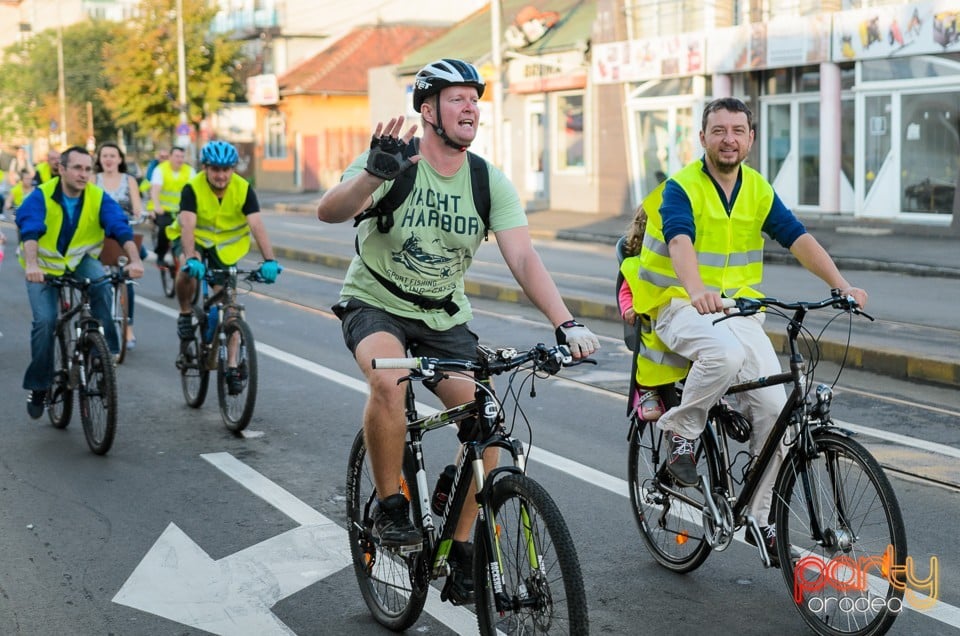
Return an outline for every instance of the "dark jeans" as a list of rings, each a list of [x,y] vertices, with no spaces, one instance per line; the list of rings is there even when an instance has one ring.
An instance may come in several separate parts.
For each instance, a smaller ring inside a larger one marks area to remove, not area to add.
[[[51,385],[54,371],[54,341],[59,299],[58,289],[44,283],[27,282],[26,286],[33,317],[31,336],[31,361],[26,370],[23,382],[23,388],[29,390],[45,390]],[[108,279],[90,288],[90,301],[92,313],[104,325],[110,325],[112,321],[110,308],[112,288]],[[73,274],[76,278],[88,278],[93,279],[102,277],[104,272],[102,263],[88,255],[83,258]],[[119,344],[116,329],[104,329],[108,347],[111,353],[119,353]]]

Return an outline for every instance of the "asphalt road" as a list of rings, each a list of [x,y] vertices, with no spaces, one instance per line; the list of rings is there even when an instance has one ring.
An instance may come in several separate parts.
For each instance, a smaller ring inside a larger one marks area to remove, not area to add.
[[[358,428],[364,397],[354,362],[342,344],[338,324],[327,308],[337,299],[339,269],[289,261],[278,286],[259,286],[243,299],[259,346],[261,383],[255,417],[244,437],[232,436],[221,424],[213,394],[199,410],[185,407],[173,362],[176,348],[173,301],[163,297],[153,268],[138,290],[137,347],[119,370],[121,393],[120,427],[114,447],[106,457],[94,457],[86,448],[78,420],[62,431],[26,417],[20,381],[27,361],[29,310],[19,269],[8,260],[0,271],[4,302],[0,306],[0,437],[0,634],[385,634],[370,618],[347,562],[343,512],[346,453]],[[624,393],[630,356],[620,342],[620,324],[598,320],[591,323],[603,339],[599,366],[570,369],[561,379],[538,382],[536,399],[522,398],[533,429],[530,473],[554,495],[571,529],[584,571],[593,633],[806,634],[778,570],[763,570],[752,549],[738,542],[688,576],[675,576],[659,568],[643,548],[627,500]],[[848,370],[839,381],[833,415],[865,432],[860,436],[888,467],[906,520],[910,552],[922,576],[936,556],[939,604],[935,612],[906,611],[891,632],[903,634],[956,634],[960,625],[960,558],[951,530],[960,523],[957,489],[960,397],[952,390]],[[480,299],[473,325],[486,343],[521,347],[552,339],[551,329],[526,305]],[[436,603],[417,623],[418,633],[468,633],[474,626],[468,611]],[[438,431],[427,450],[427,463],[437,473],[453,454],[453,435]],[[837,369],[824,363],[817,378],[831,382]],[[567,260],[597,258],[571,249]]]

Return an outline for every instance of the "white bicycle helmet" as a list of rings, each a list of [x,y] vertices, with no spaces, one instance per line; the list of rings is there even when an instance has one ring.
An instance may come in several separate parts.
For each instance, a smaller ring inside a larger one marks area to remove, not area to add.
[[[458,85],[473,86],[478,92],[478,96],[482,97],[486,85],[475,66],[465,61],[446,58],[431,63],[422,68],[417,74],[414,81],[413,104],[416,112],[420,112],[423,102],[429,97],[438,93],[445,87]]]

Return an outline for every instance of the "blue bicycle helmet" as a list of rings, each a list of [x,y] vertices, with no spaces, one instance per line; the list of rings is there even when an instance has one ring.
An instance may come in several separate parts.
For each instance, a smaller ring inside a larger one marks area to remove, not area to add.
[[[224,141],[216,140],[206,144],[202,150],[201,155],[201,164],[216,167],[233,167],[238,163],[239,159],[238,153],[234,146]]]

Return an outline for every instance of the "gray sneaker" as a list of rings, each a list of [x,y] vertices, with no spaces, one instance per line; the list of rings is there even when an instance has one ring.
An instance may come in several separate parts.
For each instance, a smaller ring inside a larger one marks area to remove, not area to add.
[[[699,480],[696,465],[694,440],[690,440],[674,433],[668,433],[670,455],[666,463],[667,471],[680,486],[687,487],[696,487]]]
[[[27,411],[29,416],[33,419],[39,419],[43,414],[45,408],[46,390],[33,390],[28,393],[27,404]]]

